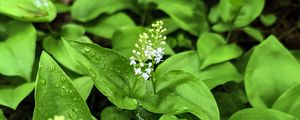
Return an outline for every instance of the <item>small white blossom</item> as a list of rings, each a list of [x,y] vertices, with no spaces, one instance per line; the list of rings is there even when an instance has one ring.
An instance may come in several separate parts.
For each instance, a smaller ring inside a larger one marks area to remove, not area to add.
[[[150,75],[146,74],[148,73],[144,73],[141,75],[145,80],[149,79]]]
[[[134,71],[136,75],[142,74],[141,68],[134,68]]]
[[[130,65],[133,65],[135,74],[138,75],[146,80],[148,80],[150,77],[154,67],[153,63],[157,64],[161,62],[163,58],[164,53],[164,49],[163,46],[167,43],[165,42],[166,38],[162,33],[166,31],[166,30],[167,29],[163,28],[163,23],[162,21],[158,21],[150,25],[153,27],[147,31],[149,32],[147,33],[143,33],[139,35],[138,43],[135,44],[136,49],[132,50],[133,56],[129,59],[130,61]]]

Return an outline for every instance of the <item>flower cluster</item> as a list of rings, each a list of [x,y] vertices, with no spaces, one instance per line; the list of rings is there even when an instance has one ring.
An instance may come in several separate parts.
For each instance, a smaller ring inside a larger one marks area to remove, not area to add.
[[[133,65],[134,67],[135,74],[140,76],[146,80],[147,80],[151,77],[151,73],[152,73],[154,64],[157,64],[162,61],[162,60],[164,53],[164,47],[163,47],[166,43],[166,37],[161,34],[167,30],[163,27],[163,23],[162,21],[158,21],[154,23],[153,22],[151,30],[150,28],[149,30],[149,34],[147,33],[143,33],[139,35],[138,43],[134,44],[136,48],[132,50],[133,56],[129,57],[130,63],[130,65]]]

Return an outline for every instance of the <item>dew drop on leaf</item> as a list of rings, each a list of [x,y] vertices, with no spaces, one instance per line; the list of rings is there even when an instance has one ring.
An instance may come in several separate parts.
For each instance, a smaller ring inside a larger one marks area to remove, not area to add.
[[[90,52],[91,50],[91,48],[90,47],[86,47],[84,48],[85,52]]]
[[[51,72],[55,70],[55,66],[51,66],[50,70]]]
[[[47,84],[46,83],[46,82],[43,78],[41,81],[42,86],[43,85]]]

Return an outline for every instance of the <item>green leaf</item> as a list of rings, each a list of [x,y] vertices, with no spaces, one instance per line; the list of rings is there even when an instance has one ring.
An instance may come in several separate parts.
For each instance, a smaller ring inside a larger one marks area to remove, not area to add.
[[[72,54],[77,51],[75,49],[71,47],[72,48],[67,48],[64,44],[62,40],[63,39],[56,39],[50,36],[51,37],[46,37],[43,41],[43,45],[44,49],[52,55],[53,55],[54,58],[65,67],[79,74],[83,74],[82,75],[87,73],[80,64],[77,63],[78,59],[79,61],[80,59],[81,58],[77,59],[72,56]]]
[[[57,13],[65,13],[70,12],[71,8],[71,7],[63,3],[58,2],[54,2],[54,4],[57,10]]]
[[[85,32],[85,28],[82,26],[74,24],[65,24],[62,28],[61,32],[61,36],[65,39],[70,40],[75,40],[80,39],[83,35],[84,37]]]
[[[260,44],[254,48],[253,52],[248,62],[245,75],[245,88],[250,104],[254,107],[270,107],[275,101],[278,97],[288,89],[297,84],[300,83],[300,68],[299,64],[293,56],[289,52],[275,37],[271,35],[264,41]]]
[[[32,80],[31,79],[31,76],[32,68],[35,56],[36,36],[36,31],[33,25],[32,24],[18,21],[13,20],[3,24],[6,32],[7,38],[0,42],[0,50],[1,58],[6,58],[4,59],[0,59],[0,73],[9,76],[20,76],[24,78],[28,81]],[[0,21],[0,27],[2,23]]]
[[[160,77],[165,75],[168,71],[177,70],[181,70],[187,72],[196,76],[199,80],[203,80],[209,88],[213,88],[217,86],[225,83],[229,81],[238,81],[242,79],[240,74],[239,74],[231,63],[227,62],[222,63],[213,65],[204,70],[200,70],[200,60],[201,60],[197,52],[193,51],[187,51],[174,55],[166,60],[156,68],[155,76]]]
[[[177,24],[176,23],[173,19],[169,18],[166,18],[161,20],[164,22],[164,27],[166,28],[166,32],[163,34],[168,34],[173,32],[177,30],[178,28]]]
[[[2,109],[0,109],[0,119],[3,120],[7,120],[3,113]]]
[[[251,27],[247,27],[243,28],[243,31],[250,36],[255,39],[261,42],[262,40],[263,42],[264,38],[263,34],[259,29]]]
[[[181,71],[170,71],[160,78],[155,79],[155,85],[156,93],[148,92],[141,101],[142,106],[150,111],[155,113],[172,114],[178,114],[182,113],[189,112],[195,115],[199,118],[203,120],[219,120],[219,113],[217,105],[213,96],[208,88],[205,83],[191,75],[185,72]]]
[[[299,96],[300,89],[300,85],[296,85],[296,86],[289,89],[280,96],[273,105],[272,108],[273,109],[275,109],[288,113],[297,117],[300,119],[299,110],[300,112],[300,94]]]
[[[27,96],[31,93],[34,88],[34,83],[25,83],[15,87],[1,88],[0,91],[0,104],[11,108],[15,110],[17,107],[21,102]]]
[[[298,120],[297,118],[289,114],[275,110],[271,109],[263,108],[247,108],[249,109],[244,109],[237,112],[230,117],[229,120]]]
[[[206,20],[206,9],[203,1],[195,0],[175,0],[177,1],[171,0],[153,0],[151,1],[158,5],[158,9],[163,11],[170,16],[179,27],[187,31],[196,36],[200,35],[203,32],[208,31],[209,28],[208,24]]]
[[[234,1],[237,3],[233,3],[233,1],[234,0],[220,0],[219,4],[212,8],[210,12],[208,17],[210,22],[215,23],[215,25],[213,25],[213,29],[220,32],[224,32],[231,29],[243,27],[248,25],[258,17],[261,13],[264,7],[264,4],[265,0],[242,0]]]
[[[79,41],[91,43],[92,42],[88,37],[84,36],[85,30],[83,27],[75,24],[67,24],[63,26],[60,32],[61,38],[54,37],[50,36],[45,37],[43,40],[43,45],[44,49],[52,55],[53,55],[54,58],[65,67],[79,74],[83,74],[87,73],[85,71],[79,63],[75,62],[81,59],[76,59],[70,55],[77,51],[73,48],[66,48],[63,42],[62,43],[63,38],[64,40]]]
[[[101,113],[101,120],[116,120],[120,119],[125,120],[132,120],[134,117],[132,113],[130,112],[132,111],[124,110],[123,110],[119,108],[112,106],[110,107],[106,107]]]
[[[74,19],[82,22],[86,22],[91,20],[104,13],[112,14],[113,13],[116,11],[128,8],[130,7],[129,1],[127,0],[87,0],[76,0],[74,4],[72,5],[71,10],[71,14],[73,18]]]
[[[269,26],[273,25],[276,21],[277,17],[276,18],[275,14],[271,14],[267,15],[260,15],[260,20],[265,26]]]
[[[0,9],[0,13],[10,16],[16,19],[24,21],[41,22],[49,22],[53,20],[56,16],[56,9],[53,3],[49,0],[1,0],[0,3],[1,4]]]
[[[213,64],[219,63],[233,59],[239,57],[242,53],[242,51],[237,45],[233,44],[227,44],[224,39],[220,35],[212,33],[203,33],[200,37],[197,42],[197,51],[199,55],[200,56],[204,59],[201,60],[201,67],[199,68],[203,69]]]
[[[85,25],[85,27],[87,30],[87,32],[89,32],[98,36],[103,37],[109,39],[113,38],[112,37],[114,32],[118,29],[122,27],[128,27],[135,26],[135,24],[133,20],[127,15],[126,14],[121,12],[122,13],[117,13],[111,16],[107,17],[103,19],[101,18],[91,22]]]
[[[75,86],[82,96],[84,100],[88,100],[87,99],[92,89],[94,84],[91,78],[86,76],[82,77],[80,77],[73,80],[73,82],[74,86]]]
[[[186,120],[184,119],[179,119],[174,115],[169,114],[165,114],[163,115],[158,119],[161,120]]]
[[[146,91],[145,81],[138,79],[134,74],[132,66],[129,65],[128,59],[113,51],[109,49],[103,48],[97,45],[88,43],[78,42],[72,42],[72,46],[67,46],[76,48],[78,52],[72,54],[74,58],[82,60],[76,61],[87,69],[84,69],[88,72],[98,90],[103,94],[113,103],[119,108],[132,110],[137,107],[137,103],[136,98],[142,97]],[[65,41],[66,45],[67,45],[67,41]]]
[[[53,118],[55,116],[62,116],[66,119],[80,119],[93,120],[93,118],[89,111],[88,106],[86,105],[84,100],[74,86],[71,80],[58,65],[46,52],[42,52],[39,65],[39,70],[37,76],[35,94],[35,107],[33,116],[33,120],[37,120]]]
[[[117,52],[128,58],[133,55],[132,51],[135,47],[135,43],[137,43],[139,38],[139,34],[146,32],[146,29],[142,27],[138,27],[136,26],[134,27],[127,27],[118,29],[114,34],[112,38],[112,49]],[[174,53],[174,52],[167,44],[165,47],[166,51],[165,51],[167,55],[173,55]]]

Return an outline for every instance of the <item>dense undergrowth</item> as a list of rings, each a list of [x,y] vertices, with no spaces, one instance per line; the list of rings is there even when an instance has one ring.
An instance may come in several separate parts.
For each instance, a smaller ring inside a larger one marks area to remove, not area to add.
[[[4,0],[0,0],[0,120],[88,120],[92,119],[115,120],[209,120],[300,120],[300,61],[300,0],[166,0]]]

